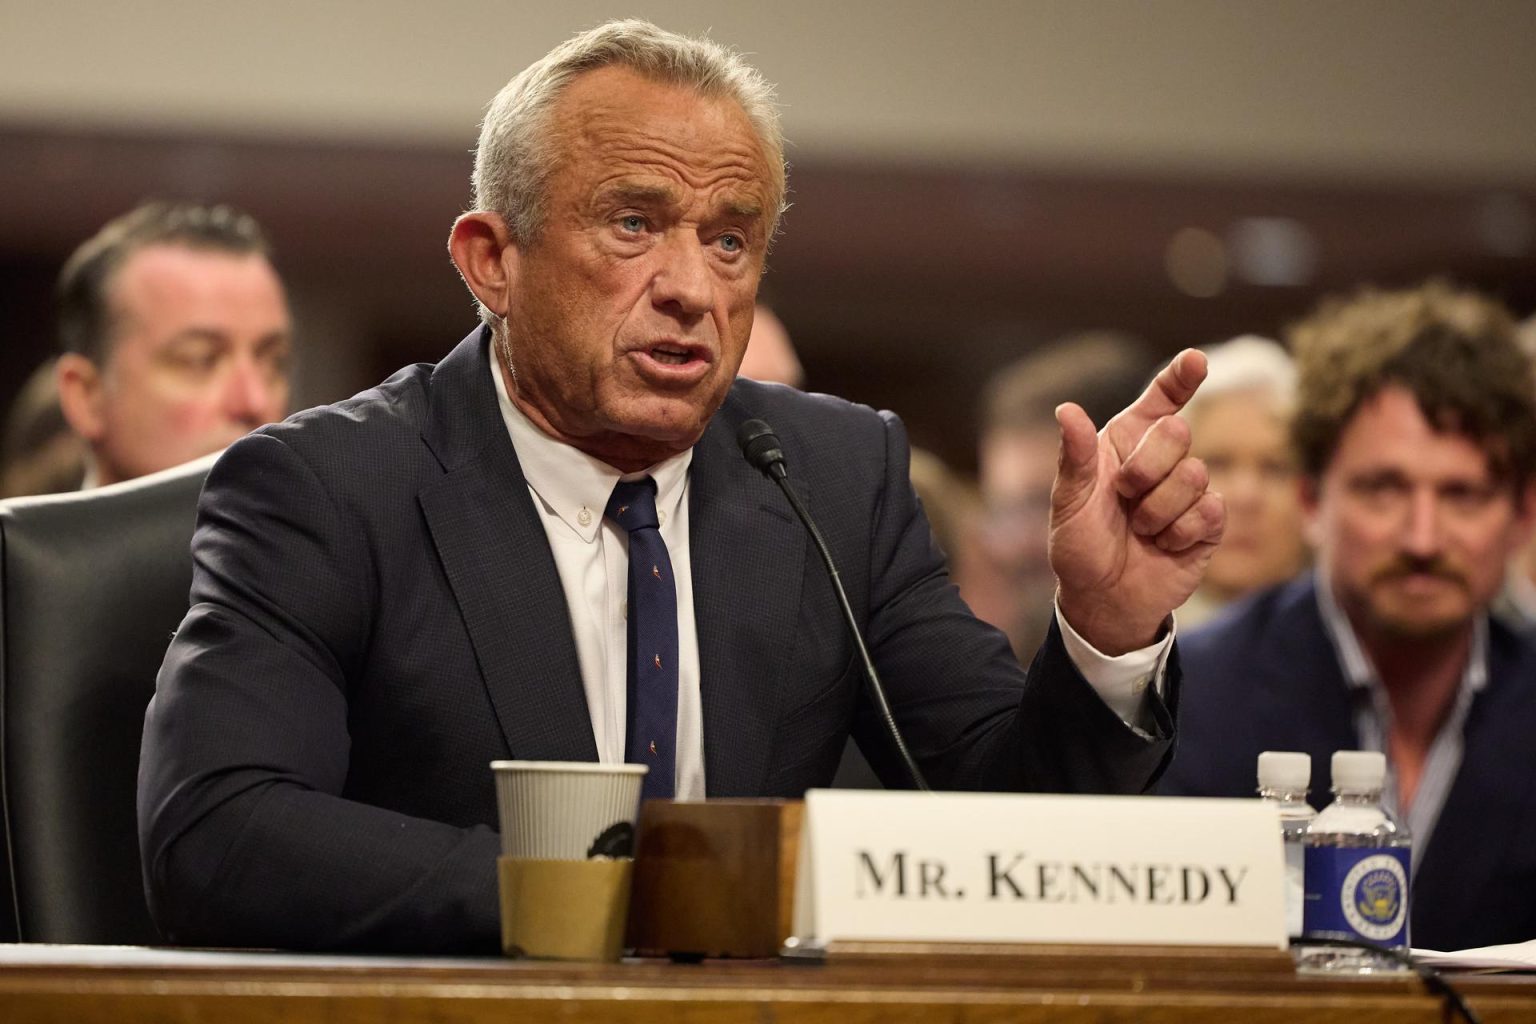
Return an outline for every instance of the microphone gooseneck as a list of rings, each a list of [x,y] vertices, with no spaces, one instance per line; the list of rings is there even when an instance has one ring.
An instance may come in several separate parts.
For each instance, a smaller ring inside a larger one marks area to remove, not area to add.
[[[767,423],[757,418],[743,422],[737,433],[738,444],[748,462],[778,484],[792,508],[812,539],[828,572],[832,586],[862,664],[869,691],[895,747],[915,788],[921,791],[930,791],[896,724],[877,672],[868,651],[831,554],[820,532],[800,498],[789,485],[785,458],[780,441]]]

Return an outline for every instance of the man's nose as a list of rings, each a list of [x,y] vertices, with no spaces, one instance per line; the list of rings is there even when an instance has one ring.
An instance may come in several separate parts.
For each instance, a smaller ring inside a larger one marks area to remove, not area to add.
[[[708,256],[704,247],[692,232],[680,231],[671,233],[661,245],[660,266],[652,283],[652,299],[657,306],[669,307],[686,316],[701,316],[713,308],[714,292],[714,277],[708,263]]]
[[[226,382],[223,397],[225,414],[229,419],[243,423],[253,428],[269,421],[274,414],[273,406],[277,390],[282,386],[281,382],[253,358],[242,356],[235,359]]]
[[[1439,553],[1442,545],[1442,532],[1440,508],[1437,496],[1431,491],[1427,489],[1414,492],[1410,499],[1402,544],[1406,552],[1419,557],[1431,557]]]
[[[1230,509],[1237,508],[1248,510],[1259,508],[1263,505],[1264,483],[1258,468],[1249,466],[1237,466],[1219,472],[1213,471],[1210,475],[1210,487],[1222,495]]]

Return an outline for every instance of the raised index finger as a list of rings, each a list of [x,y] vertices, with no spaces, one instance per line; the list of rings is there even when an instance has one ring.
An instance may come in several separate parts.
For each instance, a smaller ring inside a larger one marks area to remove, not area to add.
[[[1160,372],[1135,402],[1113,418],[1107,428],[1110,439],[1122,458],[1134,449],[1148,429],[1161,418],[1177,413],[1190,400],[1207,374],[1207,357],[1196,349],[1184,349]]]

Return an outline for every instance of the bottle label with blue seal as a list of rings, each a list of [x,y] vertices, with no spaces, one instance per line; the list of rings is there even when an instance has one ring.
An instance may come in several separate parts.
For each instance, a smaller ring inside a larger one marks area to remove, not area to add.
[[[1305,852],[1304,932],[1312,934],[1357,938],[1388,946],[1407,945],[1409,852],[1406,848],[1367,848],[1308,847]]]

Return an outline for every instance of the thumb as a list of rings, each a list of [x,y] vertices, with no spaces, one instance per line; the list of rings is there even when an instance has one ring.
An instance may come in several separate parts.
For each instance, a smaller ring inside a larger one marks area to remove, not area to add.
[[[1064,403],[1056,408],[1055,413],[1060,432],[1060,446],[1056,481],[1053,490],[1053,512],[1070,511],[1080,504],[1093,489],[1097,474],[1098,433],[1086,411],[1074,403]]]

